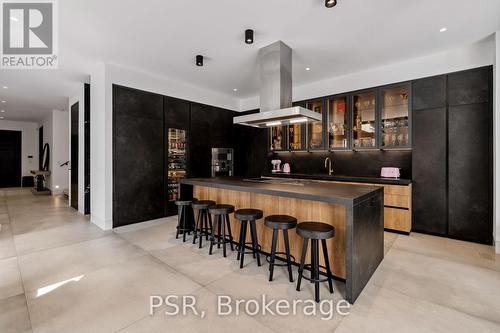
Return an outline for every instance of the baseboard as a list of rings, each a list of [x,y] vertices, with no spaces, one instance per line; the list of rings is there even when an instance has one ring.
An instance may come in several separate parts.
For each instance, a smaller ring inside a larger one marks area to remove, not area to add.
[[[101,219],[98,217],[94,215],[91,215],[90,221],[97,226],[103,230],[111,230],[112,228],[112,219],[107,220]]]

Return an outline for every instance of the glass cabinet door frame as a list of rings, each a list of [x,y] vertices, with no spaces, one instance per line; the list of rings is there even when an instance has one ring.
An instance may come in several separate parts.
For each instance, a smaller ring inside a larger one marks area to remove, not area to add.
[[[305,151],[328,151],[328,147],[327,142],[329,139],[328,134],[326,130],[327,128],[326,124],[327,118],[327,98],[323,97],[315,98],[304,101],[304,107],[307,108],[308,103],[315,102],[321,102],[322,108],[322,144],[320,148],[309,148],[309,123],[305,124],[306,130]]]
[[[378,150],[380,149],[380,113],[380,99],[379,97],[380,93],[378,87],[354,91],[349,94],[350,118],[350,132],[351,146],[351,150],[355,151]],[[374,147],[362,147],[356,148],[354,145],[354,123],[353,119],[354,115],[354,102],[353,100],[355,95],[363,94],[365,93],[373,93],[375,96],[375,118],[374,122],[375,130],[375,143]]]
[[[353,144],[353,140],[352,135],[353,130],[352,113],[353,111],[351,107],[351,93],[344,93],[342,94],[338,94],[325,97],[326,103],[326,120],[324,126],[324,131],[326,132],[327,142],[327,146],[329,151],[341,151],[352,150]],[[347,141],[347,147],[341,147],[331,148],[330,145],[329,131],[330,113],[330,101],[334,99],[342,98],[343,97],[346,101],[347,125],[346,133]]]
[[[276,127],[283,127],[283,136],[282,149],[271,149],[271,143],[272,127],[267,128],[267,148],[268,152],[272,152],[275,151],[277,152],[288,151],[288,125],[281,125]]]
[[[384,150],[407,150],[412,148],[412,88],[411,81],[406,81],[393,84],[386,85],[378,87],[378,99],[379,101],[377,105],[378,120],[377,125],[377,137],[378,145],[379,149]],[[383,93],[384,89],[396,87],[400,87],[401,86],[406,86],[408,93],[408,141],[407,145],[399,146],[383,146],[382,135],[383,137],[382,120],[383,107],[382,103],[384,98]]]

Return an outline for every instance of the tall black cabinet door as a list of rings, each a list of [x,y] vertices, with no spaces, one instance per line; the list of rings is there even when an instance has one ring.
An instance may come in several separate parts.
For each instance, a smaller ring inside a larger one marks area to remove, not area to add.
[[[492,152],[491,129],[492,117],[489,103],[449,106],[449,228],[448,232],[450,236],[462,239],[491,244],[492,238],[492,216],[491,212],[492,192]]]
[[[113,91],[114,114],[113,185],[113,227],[115,227],[158,218],[164,216],[164,138],[163,115],[163,96],[123,87],[114,86]]]
[[[436,109],[414,110],[413,115],[413,144],[412,165],[413,187],[413,202],[412,206],[413,212],[413,230],[444,235],[447,233],[447,212],[446,191],[447,187],[446,162],[446,108],[434,108]]]

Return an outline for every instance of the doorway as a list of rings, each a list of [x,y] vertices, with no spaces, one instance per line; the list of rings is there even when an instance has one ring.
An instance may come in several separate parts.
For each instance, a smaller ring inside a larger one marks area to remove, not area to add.
[[[0,188],[9,187],[21,187],[21,150],[22,138],[21,131],[0,130]]]
[[[78,127],[79,123],[79,102],[77,102],[71,106],[71,170],[71,182],[70,186],[71,196],[71,206],[77,210],[78,210],[78,159],[79,131]]]

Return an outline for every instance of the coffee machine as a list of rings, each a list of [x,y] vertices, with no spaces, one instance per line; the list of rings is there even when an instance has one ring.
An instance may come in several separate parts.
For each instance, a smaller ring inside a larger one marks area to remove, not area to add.
[[[234,157],[232,148],[212,148],[211,177],[228,176],[233,176],[233,157]]]

